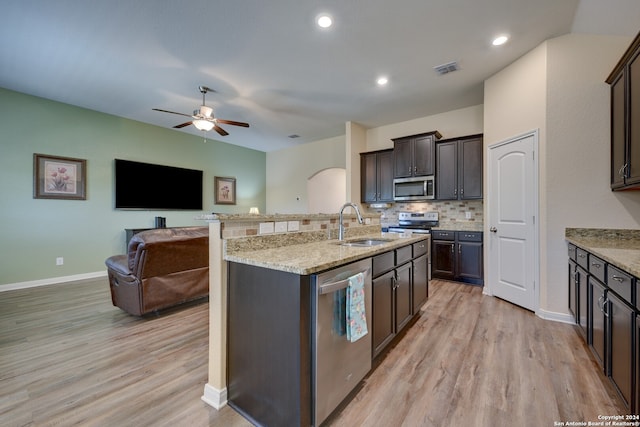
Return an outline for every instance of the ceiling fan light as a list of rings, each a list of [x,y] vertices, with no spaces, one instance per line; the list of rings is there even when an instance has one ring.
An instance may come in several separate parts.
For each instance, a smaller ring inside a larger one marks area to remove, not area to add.
[[[212,117],[213,109],[210,107],[203,105],[202,105],[199,110],[200,114],[204,116],[209,118]]]
[[[193,121],[194,126],[199,130],[204,131],[209,131],[213,129],[214,125],[214,123],[207,120],[199,119]]]

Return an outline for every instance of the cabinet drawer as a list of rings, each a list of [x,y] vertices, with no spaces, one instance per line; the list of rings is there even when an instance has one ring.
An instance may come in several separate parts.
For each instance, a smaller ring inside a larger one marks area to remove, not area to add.
[[[424,240],[413,244],[413,258],[416,258],[422,255],[427,253],[429,245],[427,240]]]
[[[627,273],[611,265],[608,265],[607,270],[607,284],[611,290],[612,290],[627,302],[628,304],[633,305],[634,302],[632,298],[633,277]]]
[[[395,267],[394,251],[390,251],[388,252],[374,256],[372,260],[372,277],[376,277],[383,273],[392,269]]]
[[[576,248],[576,262],[584,269],[588,271],[589,270],[588,265],[588,253],[580,248]]]
[[[454,241],[455,239],[455,233],[456,232],[452,231],[432,230],[432,235],[434,240],[447,240]]]
[[[568,256],[571,260],[576,261],[576,246],[572,244],[568,244]]]
[[[457,236],[459,241],[480,242],[482,242],[482,232],[477,232],[459,231]]]
[[[408,245],[403,247],[396,249],[396,265],[401,265],[411,260],[412,258],[412,245]]]
[[[599,258],[589,253],[589,265],[588,270],[590,274],[591,274],[601,282],[606,283],[605,278],[606,280],[605,269],[605,262]]]

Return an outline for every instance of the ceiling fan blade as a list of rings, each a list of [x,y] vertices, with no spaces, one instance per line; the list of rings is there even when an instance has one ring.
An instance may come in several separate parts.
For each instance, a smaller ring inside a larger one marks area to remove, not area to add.
[[[192,124],[192,121],[188,121],[190,122],[186,122],[172,127],[175,128],[182,128],[188,126]]]
[[[152,110],[162,112],[168,113],[185,116],[188,117],[193,117],[192,115],[181,113],[171,111],[167,110],[153,108]]]
[[[214,129],[222,136],[226,136],[229,134],[225,130],[216,125],[214,125]]]
[[[248,123],[240,122],[235,121],[227,120],[216,118],[216,121],[219,123],[232,125],[245,127],[249,127],[249,125]]]

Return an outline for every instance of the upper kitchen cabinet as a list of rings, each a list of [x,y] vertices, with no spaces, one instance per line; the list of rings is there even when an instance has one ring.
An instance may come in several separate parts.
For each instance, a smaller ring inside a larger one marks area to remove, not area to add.
[[[432,175],[434,174],[435,154],[435,142],[443,136],[437,131],[393,139],[394,145],[394,177],[397,178]]]
[[[390,149],[373,152],[361,153],[361,202],[366,203],[393,202],[393,150]]]
[[[640,34],[638,34],[619,62],[606,80],[611,86],[611,190],[622,190],[640,187],[640,59]]]
[[[458,200],[479,199],[483,197],[482,175],[483,159],[483,142],[482,135],[474,135],[466,137],[442,141],[436,143],[436,200]]]

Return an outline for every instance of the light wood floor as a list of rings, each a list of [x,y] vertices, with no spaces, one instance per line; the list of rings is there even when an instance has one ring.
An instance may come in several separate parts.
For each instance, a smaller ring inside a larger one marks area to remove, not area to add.
[[[0,426],[247,426],[251,425],[228,406],[219,412],[200,401],[207,378],[208,342],[208,305],[206,301],[143,318],[132,317],[111,305],[106,279],[102,279],[0,293]],[[332,426],[553,426],[555,421],[596,421],[599,414],[612,415],[626,412],[610,384],[595,368],[595,362],[572,326],[541,320],[531,313],[494,298],[482,296],[481,288],[441,281],[431,281],[429,299],[421,315],[397,344],[380,359],[353,400],[327,422]]]

